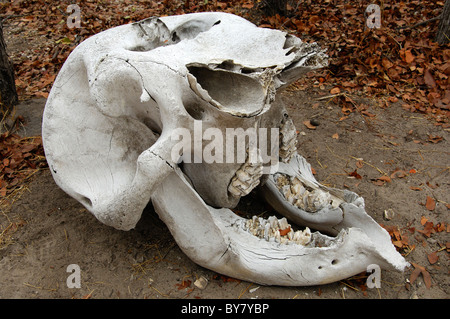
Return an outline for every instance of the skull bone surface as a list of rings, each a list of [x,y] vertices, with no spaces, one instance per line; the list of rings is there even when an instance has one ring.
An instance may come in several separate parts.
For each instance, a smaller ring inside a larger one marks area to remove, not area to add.
[[[276,93],[309,71],[326,65],[326,55],[314,44],[303,43],[300,39],[277,30],[259,28],[242,18],[227,13],[198,13],[150,19],[106,30],[84,41],[71,54],[60,71],[49,96],[44,113],[42,135],[48,163],[56,183],[66,192],[79,201],[102,222],[121,230],[131,230],[139,220],[146,205],[151,201],[160,218],[164,221],[181,249],[195,262],[202,266],[226,275],[262,284],[296,286],[330,283],[367,270],[367,265],[376,264],[385,269],[403,270],[408,264],[391,243],[389,235],[365,212],[363,199],[352,192],[325,187],[316,181],[306,160],[297,153],[295,128],[285,109],[276,101]],[[229,210],[254,189],[258,189],[283,218],[270,217],[245,219]]]

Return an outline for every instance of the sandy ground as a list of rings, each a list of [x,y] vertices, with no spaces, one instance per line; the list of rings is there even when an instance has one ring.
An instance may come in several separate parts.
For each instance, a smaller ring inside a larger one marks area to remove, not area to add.
[[[198,266],[181,252],[165,225],[161,222],[151,207],[147,208],[136,228],[128,232],[116,230],[100,223],[79,203],[64,193],[54,182],[48,169],[40,172],[19,199],[0,216],[0,231],[12,223],[19,227],[9,234],[9,241],[0,251],[0,298],[151,298],[187,298],[324,299],[433,298],[444,299],[449,297],[449,278],[448,249],[449,235],[447,231],[432,233],[429,238],[418,231],[424,229],[421,220],[423,216],[435,225],[442,223],[448,224],[449,182],[449,136],[447,131],[427,120],[423,115],[406,112],[398,104],[382,110],[376,100],[358,100],[369,105],[370,118],[354,111],[346,120],[340,120],[343,115],[340,107],[326,99],[316,100],[329,91],[317,88],[308,92],[294,91],[283,93],[282,98],[297,127],[299,151],[312,165],[320,182],[330,186],[349,189],[364,197],[368,213],[378,222],[384,225],[397,227],[404,238],[408,238],[408,249],[401,250],[408,262],[425,267],[431,278],[431,287],[427,288],[421,274],[412,284],[408,282],[414,266],[402,273],[381,271],[381,289],[368,289],[365,284],[368,273],[329,285],[307,287],[268,287],[228,278]],[[40,122],[45,99],[22,101],[17,114],[25,117],[26,125],[21,134],[31,136],[40,134]],[[67,267],[72,264],[79,265],[81,276],[81,288],[69,288]],[[253,192],[240,204],[240,209],[261,210],[265,207],[257,193]],[[380,185],[373,183],[385,172],[389,175],[398,169],[406,171],[406,175]],[[427,195],[436,200],[436,208],[431,211],[424,206]],[[194,285],[195,280],[203,276],[208,280],[206,287],[202,290]],[[302,121],[314,119],[319,123],[315,130],[308,129]],[[426,256],[435,251],[439,260],[432,265]],[[388,221],[385,217],[384,212],[390,208],[394,213]],[[443,137],[438,143],[429,142],[431,136]],[[361,177],[357,179],[347,174],[356,170]],[[418,173],[409,173],[412,168]]]

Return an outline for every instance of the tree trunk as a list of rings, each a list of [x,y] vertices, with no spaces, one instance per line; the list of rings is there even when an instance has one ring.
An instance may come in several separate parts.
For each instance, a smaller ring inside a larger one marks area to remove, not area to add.
[[[268,15],[270,16],[278,14],[284,17],[287,13],[287,6],[288,0],[263,0],[262,3],[263,7],[263,11]]]
[[[6,50],[6,45],[3,36],[3,25],[0,19],[0,114],[3,113],[4,114],[11,110],[13,106],[18,103],[18,98],[15,83],[14,72],[13,67],[11,63],[8,58]]]
[[[436,35],[436,42],[442,45],[443,45],[449,42],[450,36],[450,0],[446,0],[442,13],[441,12],[439,27],[438,31]]]

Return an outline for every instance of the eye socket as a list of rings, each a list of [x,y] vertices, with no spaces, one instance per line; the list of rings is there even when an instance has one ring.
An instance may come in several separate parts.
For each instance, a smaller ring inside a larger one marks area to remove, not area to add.
[[[212,99],[211,103],[221,110],[236,116],[246,117],[253,116],[261,112],[264,107],[265,96],[264,91],[260,83],[252,77],[239,73],[222,70],[212,70],[207,67],[199,66],[188,66],[189,73],[195,77],[198,85],[209,94]]]

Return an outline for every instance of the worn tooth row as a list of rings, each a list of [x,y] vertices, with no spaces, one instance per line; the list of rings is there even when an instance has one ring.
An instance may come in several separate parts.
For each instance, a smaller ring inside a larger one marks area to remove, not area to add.
[[[281,191],[287,201],[291,204],[305,211],[313,213],[318,211],[322,209],[332,203],[332,199],[331,194],[327,192],[320,189],[307,189],[303,183],[296,177],[290,177],[286,175],[282,174],[276,174],[275,179],[277,186]]]
[[[248,194],[258,185],[259,185],[263,170],[262,161],[260,161],[257,163],[252,163],[247,160],[239,169],[232,178],[230,183],[228,187],[228,191],[235,196],[244,196]]]
[[[307,226],[304,231],[300,230],[294,231],[291,226],[284,217],[278,220],[275,216],[272,216],[267,219],[260,217],[253,216],[253,218],[244,220],[241,224],[242,229],[261,239],[271,242],[276,242],[282,244],[289,244],[293,243],[301,245],[307,245],[311,239],[311,231]]]
[[[280,130],[280,145],[279,156],[282,162],[286,163],[290,161],[290,160],[297,150],[297,135],[295,127],[291,119],[287,117],[281,125]]]

